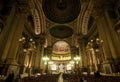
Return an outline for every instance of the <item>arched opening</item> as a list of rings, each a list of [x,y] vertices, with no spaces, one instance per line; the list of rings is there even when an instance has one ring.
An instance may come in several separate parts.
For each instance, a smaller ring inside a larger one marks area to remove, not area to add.
[[[71,52],[70,45],[65,41],[56,41],[58,42],[54,43],[52,50],[52,54],[51,59],[53,62],[52,66],[51,64],[51,69],[53,72],[56,71],[62,72],[71,70],[71,68],[72,67],[68,66],[70,61],[71,61]]]
[[[63,41],[60,41],[56,42],[53,46],[52,56],[52,60],[63,61],[67,60],[71,60],[71,53],[70,46],[67,42]]]

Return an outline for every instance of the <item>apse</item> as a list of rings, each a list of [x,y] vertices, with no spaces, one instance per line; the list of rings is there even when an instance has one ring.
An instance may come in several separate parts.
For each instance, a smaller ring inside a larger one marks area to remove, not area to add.
[[[67,42],[63,41],[60,41],[56,42],[53,46],[52,56],[52,60],[60,60],[61,61],[66,60],[70,60],[71,58],[71,53],[70,46]]]

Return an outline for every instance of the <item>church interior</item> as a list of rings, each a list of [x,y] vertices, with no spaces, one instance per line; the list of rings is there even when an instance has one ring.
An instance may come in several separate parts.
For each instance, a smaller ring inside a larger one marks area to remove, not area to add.
[[[0,0],[0,81],[4,77],[9,75],[11,71],[14,72],[16,76],[21,75],[22,80],[18,82],[66,82],[64,81],[58,81],[61,74],[66,73],[70,77],[67,82],[82,82],[79,77],[86,76],[88,82],[93,82],[93,80],[96,80],[94,76],[94,72],[99,71],[101,78],[96,82],[120,82],[120,24],[120,0]],[[43,80],[39,78],[43,78],[47,81],[41,81]],[[28,77],[31,79],[23,79]]]

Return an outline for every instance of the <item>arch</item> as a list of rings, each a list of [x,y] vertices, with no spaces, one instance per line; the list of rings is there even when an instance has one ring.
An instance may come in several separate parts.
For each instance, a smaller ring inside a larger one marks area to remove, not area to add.
[[[40,0],[36,0],[36,8],[38,11],[40,19],[41,28],[41,32],[42,34],[46,32],[46,22],[44,12],[43,14],[42,3],[41,4]]]
[[[34,25],[35,29],[33,30],[35,30],[35,34],[38,35],[41,33],[41,28],[39,15],[37,9],[34,9],[33,14],[34,21]]]
[[[62,54],[65,53],[70,53],[71,49],[70,51],[70,46],[67,42],[63,41],[57,41],[53,46],[53,52],[56,53]]]
[[[89,19],[91,15],[91,13],[93,9],[93,1],[91,0],[90,2],[86,2],[82,4],[81,11],[80,15],[79,15],[77,28],[78,32],[77,31],[78,34],[82,33],[84,35],[88,34],[87,33],[88,25]]]
[[[70,45],[65,41],[61,40],[56,42],[55,42],[53,46],[52,53],[52,60],[62,60],[60,61],[65,60],[70,60],[71,58],[71,52]]]
[[[37,0],[36,3],[35,7],[36,8],[32,9],[32,14],[34,19],[35,31],[36,36],[37,35],[42,34],[46,32],[46,26],[44,14],[42,10],[42,6],[41,2]]]

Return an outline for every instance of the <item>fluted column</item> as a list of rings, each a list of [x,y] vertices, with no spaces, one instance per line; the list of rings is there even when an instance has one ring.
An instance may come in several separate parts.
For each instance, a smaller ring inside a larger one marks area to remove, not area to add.
[[[81,65],[79,65],[81,69],[83,65],[82,62],[82,51],[81,53],[82,50],[80,45],[78,49],[79,49],[78,53],[79,52],[80,59],[80,63],[79,64]]]
[[[116,63],[116,65],[120,65],[120,52],[119,50],[120,46],[117,45],[120,45],[120,41],[118,39],[117,33],[115,32],[115,28],[113,26],[114,20],[115,19],[109,16],[112,14],[111,11],[115,13],[116,13],[113,6],[113,3],[109,2],[106,3],[106,2],[103,4],[99,6],[101,7],[95,7],[98,8],[93,10],[95,11],[94,14],[95,12],[94,16],[96,13],[95,19],[96,17],[98,30],[99,31],[100,39],[102,39],[104,41],[103,44],[103,50],[105,57],[106,62],[109,62],[109,66],[108,63],[104,66],[105,68],[103,69],[107,71],[108,72],[110,72],[108,71],[113,69],[111,68],[114,67],[114,63]],[[110,67],[111,67],[110,70],[109,67]],[[111,61],[111,65],[110,63]],[[111,72],[113,71],[110,71]]]
[[[17,51],[18,50],[19,40],[20,36],[21,37],[23,31],[24,25],[26,18],[24,15],[20,15],[18,16],[18,20],[19,20],[17,25],[13,26],[15,28],[12,32],[11,37],[11,42],[9,38],[9,40],[11,43],[10,48],[8,52],[9,53],[7,57],[9,59],[15,60]],[[15,19],[15,21],[16,21],[16,20]],[[14,21],[14,23],[15,23],[15,22]],[[14,45],[13,46],[13,44],[14,44]]]
[[[107,73],[111,73],[114,72],[112,67],[111,64],[112,66],[114,61],[112,60],[115,59],[119,58],[120,51],[118,50],[120,46],[117,45],[120,45],[120,43],[117,38],[117,36],[115,32],[115,29],[111,26],[113,26],[108,14],[108,12],[104,11],[103,17],[102,15],[97,21],[97,25],[99,33],[100,39],[101,39],[105,42],[103,42],[103,47],[102,45],[103,49],[103,53],[105,57],[104,65],[104,69]]]
[[[105,32],[108,30],[105,19],[106,18],[102,17],[98,20],[97,25],[99,33],[100,40],[101,39],[104,41],[103,46],[103,51],[105,58],[104,64],[106,61],[109,65],[106,66],[109,67],[109,70],[113,70],[110,68],[110,61],[111,63],[113,59],[112,54],[110,48],[109,43],[111,43],[110,38],[110,36],[108,32]],[[104,70],[106,69],[105,67]]]
[[[119,51],[120,47],[119,44],[120,46],[120,42],[118,38],[117,34],[115,30],[115,28],[113,28],[113,25],[112,20],[109,15],[109,12],[105,12],[105,16],[107,24],[108,24],[108,28],[110,28],[106,31],[109,31],[110,37],[110,39],[111,43],[109,43],[112,55],[115,60],[116,63],[119,64],[120,64],[120,49]]]
[[[36,55],[35,62],[36,62],[34,66],[35,66],[35,69],[39,70],[40,68],[40,56],[41,46],[39,40],[37,38],[37,44]]]
[[[35,63],[36,61],[35,66],[35,68],[42,71],[44,68],[44,64],[43,66],[44,63],[42,57],[43,59],[44,51],[44,44],[45,42],[44,37],[45,36],[41,35],[40,36],[37,40],[37,45],[36,58]]]
[[[5,47],[0,47],[1,48],[3,48],[4,49],[0,58],[1,58],[2,61],[7,64],[6,67],[7,65],[6,69],[4,69],[6,73],[9,73],[9,71],[14,70],[16,72],[18,72],[18,67],[15,67],[16,64],[16,66],[18,65],[16,61],[16,57],[18,49],[19,43],[19,38],[21,38],[24,27],[25,21],[27,16],[26,16],[27,14],[21,12],[17,12],[17,8],[15,4],[12,8],[10,15],[8,18],[7,22],[3,35],[0,37],[2,40],[3,41],[7,43],[4,44],[3,46],[3,42],[1,42],[1,39],[0,41],[0,45]],[[5,41],[4,40],[4,38],[6,38],[8,39],[5,39]]]
[[[11,34],[13,29],[15,28],[11,27],[17,23],[17,20],[16,22],[14,21],[16,23],[12,24],[12,23],[14,19],[15,11],[16,7],[14,4],[11,9],[10,13],[6,20],[6,25],[5,25],[3,30],[1,34],[0,35],[0,58],[1,62],[5,62],[4,61],[7,56],[8,51],[10,46],[10,43],[9,38],[11,38],[10,35],[11,37],[10,33]],[[17,18],[16,17],[16,19],[17,19]],[[3,44],[3,42],[4,42],[4,43]]]
[[[44,66],[44,62],[42,58],[43,58],[44,54],[44,49],[45,39],[45,35],[43,33],[40,38],[41,49],[40,58],[40,65],[41,69],[45,69]]]
[[[78,40],[80,52],[81,60],[81,65],[82,67],[86,67],[86,64],[87,66],[85,59],[86,61],[85,48],[85,40],[82,36],[81,38],[81,35],[80,35]]]

